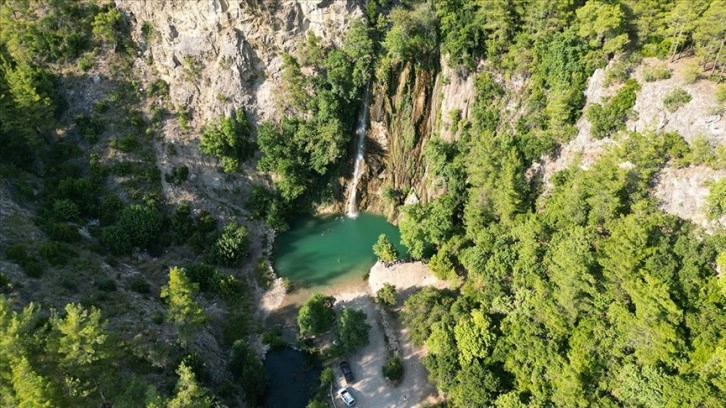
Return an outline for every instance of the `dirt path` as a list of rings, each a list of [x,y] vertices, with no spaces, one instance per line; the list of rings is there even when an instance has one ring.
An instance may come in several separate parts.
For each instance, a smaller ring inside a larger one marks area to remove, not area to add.
[[[422,352],[411,344],[404,330],[394,321],[392,331],[394,338],[388,339],[398,343],[404,366],[404,378],[397,387],[386,381],[382,375],[382,368],[389,354],[384,333],[381,312],[373,301],[372,294],[387,282],[397,286],[400,301],[411,295],[415,290],[424,286],[446,287],[444,283],[433,277],[424,264],[420,263],[398,264],[388,268],[381,264],[376,264],[371,270],[368,287],[359,287],[349,291],[342,291],[331,294],[337,298],[335,308],[350,307],[363,310],[367,316],[367,321],[371,328],[369,335],[369,344],[351,355],[345,357],[351,366],[356,381],[346,386],[356,399],[358,407],[380,408],[397,407],[417,407],[437,400],[437,390],[428,382],[427,373],[421,361]],[[336,388],[346,385],[339,369],[335,366],[336,380]],[[336,405],[343,407],[338,399]]]

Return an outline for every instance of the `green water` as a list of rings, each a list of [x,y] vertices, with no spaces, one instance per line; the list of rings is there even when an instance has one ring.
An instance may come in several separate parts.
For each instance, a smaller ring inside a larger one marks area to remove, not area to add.
[[[277,237],[274,261],[274,267],[278,274],[289,279],[298,287],[315,288],[343,282],[347,280],[362,279],[376,261],[371,248],[381,233],[385,233],[397,247],[400,254],[406,254],[406,248],[400,244],[400,234],[397,227],[387,222],[384,217],[368,213],[360,213],[357,218],[349,218],[342,215],[307,218],[292,225],[290,230]]]

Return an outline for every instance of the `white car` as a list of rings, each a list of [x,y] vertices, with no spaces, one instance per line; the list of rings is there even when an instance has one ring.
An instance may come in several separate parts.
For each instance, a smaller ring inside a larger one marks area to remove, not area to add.
[[[351,394],[347,389],[348,388],[340,388],[337,393],[339,397],[343,400],[347,407],[351,407],[355,405],[355,400]]]

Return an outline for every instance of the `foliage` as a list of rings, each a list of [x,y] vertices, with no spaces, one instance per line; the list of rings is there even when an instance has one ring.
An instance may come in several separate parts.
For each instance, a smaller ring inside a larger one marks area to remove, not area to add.
[[[332,369],[329,367],[327,367],[322,370],[320,378],[320,381],[322,385],[327,385],[332,384],[334,379],[334,375]]]
[[[324,333],[332,327],[335,319],[335,314],[332,308],[335,298],[316,293],[301,307],[298,313],[297,321],[301,335],[307,335],[316,336]]]
[[[211,259],[216,263],[220,265],[233,267],[239,265],[247,255],[248,251],[248,231],[246,226],[233,223],[227,224],[214,244],[211,249]]]
[[[718,102],[721,103],[726,103],[726,84],[721,84],[717,86],[716,93],[716,97]]]
[[[172,267],[169,271],[169,277],[168,284],[162,287],[161,294],[161,298],[166,299],[168,304],[167,319],[171,322],[175,324],[186,337],[194,333],[199,326],[206,321],[206,315],[195,299],[199,291],[199,285],[191,282],[184,269],[176,267]]]
[[[710,219],[715,219],[719,218],[726,213],[726,179],[722,179],[711,183],[709,194],[706,200],[706,213]]]
[[[207,125],[202,129],[200,148],[204,153],[212,155],[219,159],[225,172],[230,173],[235,172],[239,167],[241,163],[250,158],[254,151],[254,144],[250,139],[250,134],[249,125],[244,110],[238,108],[232,117],[222,117],[218,123]]]
[[[640,90],[640,85],[634,80],[630,78],[623,86],[612,98],[606,99],[602,105],[596,103],[591,106],[587,112],[587,118],[592,123],[591,134],[598,139],[611,135],[616,131],[621,129],[625,126],[625,121],[632,113],[631,108],[635,105],[637,91]]]
[[[401,359],[397,356],[392,356],[386,360],[382,368],[382,372],[384,377],[389,380],[397,384],[401,381],[403,377],[404,371],[403,365]]]
[[[383,44],[389,55],[401,61],[411,61],[419,63],[426,61],[436,55],[437,45],[436,15],[430,3],[420,3],[410,10],[399,7],[393,9],[389,15],[391,27],[386,34]]]
[[[652,66],[645,66],[643,69],[643,79],[647,82],[654,82],[660,80],[669,79],[671,76],[671,70],[665,66],[661,65],[656,65]]]
[[[177,374],[179,378],[175,388],[175,395],[168,403],[168,408],[206,408],[211,406],[212,400],[207,390],[198,383],[194,373],[189,366],[182,362],[177,369]]]
[[[364,311],[347,308],[343,308],[337,320],[336,332],[336,336],[340,342],[339,347],[343,353],[350,353],[361,347],[366,346],[369,342],[369,334],[370,326],[366,321],[366,315]]]
[[[244,393],[245,399],[250,406],[257,406],[262,399],[264,395],[266,383],[266,377],[264,368],[254,352],[248,345],[241,341],[236,341],[232,349],[232,356],[229,368],[238,384],[240,385]]]
[[[664,106],[671,112],[674,112],[681,107],[687,103],[691,101],[692,97],[687,91],[681,88],[676,88],[664,95],[663,102]]]
[[[385,234],[381,234],[378,238],[377,242],[373,246],[373,252],[381,261],[385,263],[392,262],[396,260],[398,255],[398,251]]]
[[[383,287],[376,292],[376,302],[385,306],[393,307],[397,305],[398,301],[397,297],[396,288],[395,286],[389,283],[384,283]]]

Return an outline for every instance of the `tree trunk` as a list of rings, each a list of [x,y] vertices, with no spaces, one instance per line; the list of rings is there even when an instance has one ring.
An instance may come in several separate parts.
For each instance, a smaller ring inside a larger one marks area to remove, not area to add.
[[[672,48],[670,62],[673,62],[674,60],[675,55],[678,48],[678,40],[680,36],[682,29],[682,24],[677,28],[674,41]]]
[[[720,45],[715,57],[714,58],[712,67],[711,72],[711,74],[713,74],[718,64],[719,58],[724,45],[725,42],[726,44],[726,39],[723,39]]]

